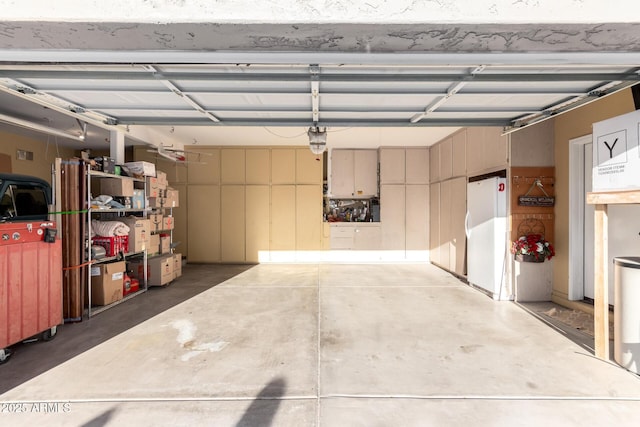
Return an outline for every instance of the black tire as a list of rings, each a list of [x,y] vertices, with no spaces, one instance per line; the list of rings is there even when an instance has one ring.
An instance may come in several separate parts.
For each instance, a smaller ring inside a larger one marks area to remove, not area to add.
[[[57,326],[55,326],[51,328],[44,331],[41,335],[41,339],[44,341],[50,341],[54,339],[57,334]]]

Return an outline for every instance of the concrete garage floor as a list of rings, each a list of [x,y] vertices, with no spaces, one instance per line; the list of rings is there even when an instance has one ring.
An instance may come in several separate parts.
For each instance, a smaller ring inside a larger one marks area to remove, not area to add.
[[[186,266],[182,277],[165,289],[156,289],[79,324],[63,325],[55,341],[16,346],[12,360],[0,367],[0,425],[122,426],[442,426],[637,425],[640,412],[640,378],[611,363],[596,359],[590,351],[513,302],[495,302],[441,270],[430,265],[396,264],[353,265],[343,264],[267,264],[256,266]]]

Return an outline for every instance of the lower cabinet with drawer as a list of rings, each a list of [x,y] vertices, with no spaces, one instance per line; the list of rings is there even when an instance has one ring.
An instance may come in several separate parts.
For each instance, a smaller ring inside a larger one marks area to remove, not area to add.
[[[380,250],[381,232],[379,223],[333,223],[330,229],[330,249],[335,250]]]

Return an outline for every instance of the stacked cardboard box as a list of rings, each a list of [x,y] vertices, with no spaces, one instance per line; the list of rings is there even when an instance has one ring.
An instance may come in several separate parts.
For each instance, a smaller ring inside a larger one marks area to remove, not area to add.
[[[162,256],[149,258],[147,262],[147,282],[148,286],[163,286],[171,282],[174,278],[174,258],[172,254],[171,256]],[[144,265],[142,260],[130,261],[130,267],[132,271],[132,276],[136,278],[141,282],[144,280]]]
[[[125,269],[125,261],[103,264],[98,264],[91,267],[91,305],[107,305],[122,299],[123,297],[123,281]]]
[[[133,216],[123,218],[122,221],[129,226],[129,252],[139,252],[148,248],[151,235],[151,220]]]

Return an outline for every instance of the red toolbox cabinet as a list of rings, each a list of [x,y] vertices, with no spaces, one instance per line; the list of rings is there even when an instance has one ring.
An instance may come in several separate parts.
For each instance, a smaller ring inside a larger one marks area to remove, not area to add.
[[[44,221],[34,223],[8,223],[0,224],[0,350],[40,333],[49,331],[49,336],[55,334],[55,327],[63,322],[62,305],[62,269],[61,240],[57,238],[51,243],[44,242],[45,229],[55,229],[55,223]]]
[[[9,174],[0,174],[0,363],[4,362],[11,354],[7,347],[39,334],[44,339],[50,339],[55,335],[58,325],[63,322],[62,297],[62,242],[56,235],[56,223],[48,220],[48,207],[51,203],[51,189],[46,181],[33,177]]]

